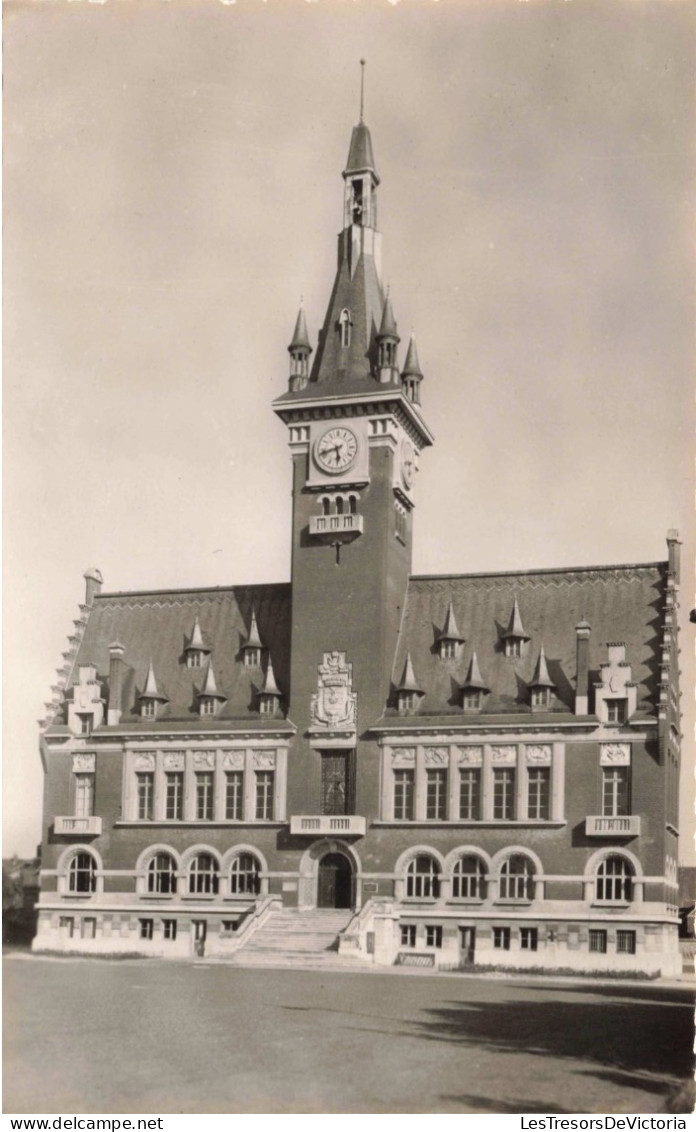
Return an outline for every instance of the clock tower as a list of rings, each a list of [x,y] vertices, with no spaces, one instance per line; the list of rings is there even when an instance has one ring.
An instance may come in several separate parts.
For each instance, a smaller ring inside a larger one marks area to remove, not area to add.
[[[347,812],[375,817],[378,797],[377,764],[367,732],[383,713],[393,689],[393,665],[411,565],[413,508],[420,452],[434,440],[419,409],[421,374],[414,338],[410,342],[402,370],[398,363],[399,336],[390,298],[381,280],[381,236],[377,228],[377,193],[379,182],[369,130],[362,119],[352,132],[344,179],[343,228],[339,235],[337,272],[313,360],[304,311],[300,309],[290,347],[289,391],[274,402],[274,410],[288,427],[293,466],[292,584],[292,653],[288,715],[298,730],[288,782],[289,813],[323,813],[328,790],[325,767],[344,757],[350,765],[343,787]],[[331,710],[322,718],[322,695],[338,695],[322,687],[332,664],[335,668],[355,710],[350,721],[331,727]]]

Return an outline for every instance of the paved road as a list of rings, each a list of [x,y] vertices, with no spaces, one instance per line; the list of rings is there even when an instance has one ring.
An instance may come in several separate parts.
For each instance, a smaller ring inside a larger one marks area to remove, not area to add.
[[[5,960],[5,1113],[33,1113],[251,1113],[636,1112],[687,1111],[687,1103],[670,1101],[692,1074],[693,990],[641,986],[567,986],[444,976],[253,970],[139,961],[50,960],[11,956]]]

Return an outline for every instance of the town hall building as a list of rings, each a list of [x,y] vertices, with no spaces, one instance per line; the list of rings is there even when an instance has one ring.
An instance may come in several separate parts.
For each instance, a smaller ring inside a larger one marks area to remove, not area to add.
[[[412,535],[417,479],[433,437],[427,423],[427,368],[422,370],[414,338],[401,344],[390,298],[381,279],[377,201],[380,184],[369,130],[361,118],[350,139],[336,274],[322,330],[312,345],[301,309],[289,347],[289,384],[272,408],[286,428],[292,459],[292,561],[290,582],[155,592],[105,592],[99,570],[86,571],[86,591],[40,733],[45,786],[37,951],[218,958],[240,963],[299,960],[308,953],[352,966],[419,963],[433,965],[678,973],[678,796],[680,745],[677,627],[680,540],[669,531],[665,562],[423,577],[412,573]]]

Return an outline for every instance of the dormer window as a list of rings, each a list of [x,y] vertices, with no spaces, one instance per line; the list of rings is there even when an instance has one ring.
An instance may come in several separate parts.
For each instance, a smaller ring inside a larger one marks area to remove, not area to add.
[[[143,701],[141,705],[141,716],[146,717],[155,718],[157,714],[157,701],[148,699]]]
[[[405,690],[398,693],[397,698],[398,711],[402,714],[414,714],[417,710],[420,696],[417,692]]]
[[[186,658],[186,665],[190,668],[198,668],[203,666],[205,658],[205,654],[200,650],[188,650]]]
[[[350,346],[351,338],[351,328],[352,324],[349,311],[347,309],[343,309],[339,317],[339,325],[341,340],[341,345],[344,349]]]
[[[262,693],[259,697],[259,711],[261,715],[274,715],[277,709],[278,699],[275,695],[269,695]]]
[[[483,705],[484,697],[484,692],[480,689],[468,689],[464,691],[462,698],[462,704],[464,711],[473,712],[480,711]]]
[[[522,650],[523,642],[521,638],[516,638],[512,637],[505,640],[505,655],[509,658],[520,658],[522,655]]]
[[[526,651],[526,646],[530,639],[523,626],[519,606],[515,597],[507,631],[503,635],[505,656],[514,659],[522,658]]]
[[[446,640],[442,639],[439,644],[439,654],[442,659],[456,659],[457,655],[457,642],[453,640]]]
[[[242,646],[243,662],[245,667],[260,667],[262,663],[263,643],[259,633],[255,610],[252,609],[251,619],[248,637]]]
[[[261,664],[261,649],[253,646],[247,646],[244,650],[244,665],[247,667],[259,667]]]
[[[215,698],[205,696],[207,697],[201,697],[200,702],[200,716],[215,715],[217,708],[217,702]]]
[[[548,687],[538,687],[531,690],[531,706],[534,708],[541,708],[550,707],[551,703],[551,689]]]

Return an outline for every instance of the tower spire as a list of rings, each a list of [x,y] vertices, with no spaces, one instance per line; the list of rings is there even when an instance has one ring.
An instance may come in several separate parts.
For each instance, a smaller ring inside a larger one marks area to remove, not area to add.
[[[361,75],[360,100],[360,123],[363,123],[364,113],[364,91],[365,59],[360,59]]]

